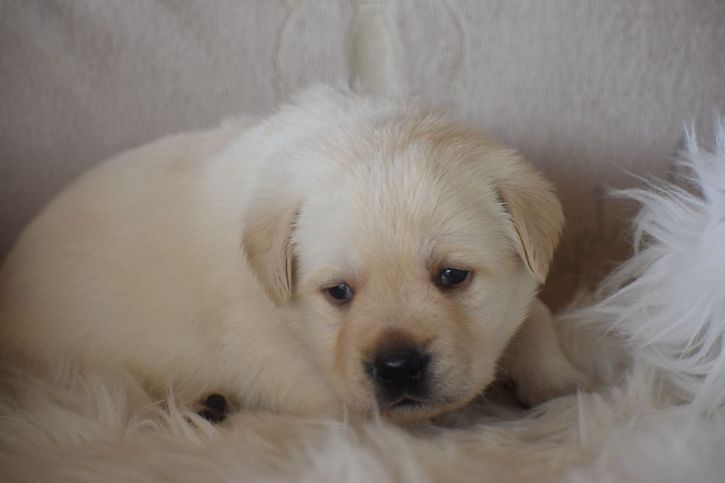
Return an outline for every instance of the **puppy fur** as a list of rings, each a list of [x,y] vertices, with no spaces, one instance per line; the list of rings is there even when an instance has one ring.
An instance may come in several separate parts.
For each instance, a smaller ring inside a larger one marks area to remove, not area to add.
[[[562,354],[555,337],[540,337],[550,329],[544,307],[531,312],[536,320],[525,322],[539,285],[544,281],[563,223],[561,208],[550,184],[515,152],[439,115],[385,100],[372,100],[318,86],[303,93],[266,120],[252,126],[248,119],[230,121],[211,131],[170,137],[125,153],[91,170],[60,194],[22,234],[0,272],[0,346],[5,363],[54,365],[68,357],[79,364],[120,367],[135,373],[148,387],[161,391],[170,386],[190,401],[212,391],[224,393],[242,407],[298,414],[371,415],[377,412],[396,420],[422,419],[458,408],[475,398],[494,378],[499,365],[515,379],[526,402],[535,403],[587,382]],[[431,353],[428,393],[420,405],[396,409],[381,407],[363,365],[379,348],[401,338]],[[472,271],[464,287],[443,291],[433,281],[445,266]],[[353,289],[354,299],[343,306],[332,304],[324,289],[344,281]]]

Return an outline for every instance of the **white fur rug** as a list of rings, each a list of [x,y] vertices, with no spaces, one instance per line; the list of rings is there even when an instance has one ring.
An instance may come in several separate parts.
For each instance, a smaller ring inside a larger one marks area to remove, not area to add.
[[[642,204],[633,226],[637,252],[605,281],[592,302],[559,317],[561,335],[573,358],[603,381],[598,392],[561,398],[523,414],[502,405],[484,404],[445,426],[431,426],[405,431],[378,421],[355,427],[339,422],[240,412],[217,428],[170,400],[167,404],[156,403],[124,374],[102,374],[59,367],[56,376],[43,381],[7,371],[0,398],[0,481],[173,481],[177,482],[296,481],[318,482],[525,481],[613,481],[704,482],[725,480],[725,246],[725,126],[718,126],[715,152],[700,151],[690,134],[677,185],[651,181],[645,188],[620,193]]]

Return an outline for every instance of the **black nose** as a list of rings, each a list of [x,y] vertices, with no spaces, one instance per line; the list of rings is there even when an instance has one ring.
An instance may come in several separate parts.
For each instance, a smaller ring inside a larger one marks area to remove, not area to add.
[[[420,385],[424,381],[429,363],[431,357],[415,348],[395,348],[385,350],[377,354],[372,364],[368,365],[368,375],[384,390],[395,390],[403,392]]]

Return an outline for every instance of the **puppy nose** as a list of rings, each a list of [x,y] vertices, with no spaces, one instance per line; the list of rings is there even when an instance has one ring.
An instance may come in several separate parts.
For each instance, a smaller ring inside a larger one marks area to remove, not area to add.
[[[430,356],[414,348],[399,348],[385,350],[377,355],[369,371],[369,375],[381,386],[386,389],[393,388],[403,390],[411,386],[424,379],[430,359]]]

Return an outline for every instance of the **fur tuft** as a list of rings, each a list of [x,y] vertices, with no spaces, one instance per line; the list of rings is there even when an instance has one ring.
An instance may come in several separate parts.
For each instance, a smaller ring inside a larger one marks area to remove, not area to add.
[[[593,320],[601,328],[609,331],[626,345],[635,365],[654,370],[669,396],[678,402],[693,402],[697,412],[710,413],[725,404],[725,356],[722,345],[725,332],[725,145],[724,126],[720,123],[716,129],[716,145],[713,153],[700,150],[691,131],[686,136],[685,149],[678,162],[681,174],[681,185],[661,182],[649,182],[646,188],[621,191],[618,195],[637,201],[642,206],[634,221],[634,256],[612,273],[601,285],[598,295],[600,301],[577,316]]]

